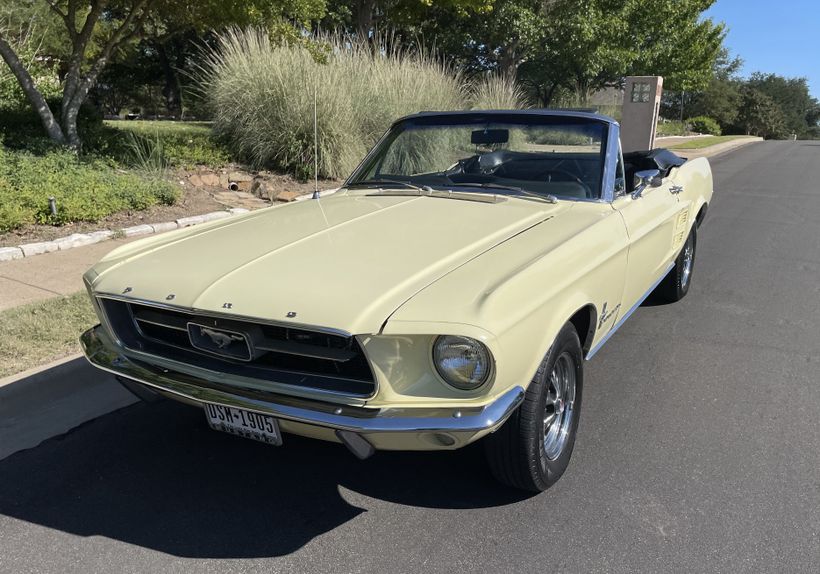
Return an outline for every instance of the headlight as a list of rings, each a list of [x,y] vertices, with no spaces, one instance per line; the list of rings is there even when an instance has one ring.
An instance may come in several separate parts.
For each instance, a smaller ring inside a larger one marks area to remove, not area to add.
[[[491,358],[489,350],[479,341],[467,337],[455,336],[440,336],[435,341],[433,347],[433,362],[440,376],[449,384],[461,390],[473,390],[480,386],[487,381],[491,371]]]

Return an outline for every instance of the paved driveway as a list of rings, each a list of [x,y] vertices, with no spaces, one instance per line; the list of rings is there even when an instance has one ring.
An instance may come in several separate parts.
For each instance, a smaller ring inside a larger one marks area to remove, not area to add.
[[[479,447],[450,454],[380,454],[360,463],[341,447],[290,437],[280,450],[206,430],[201,412],[177,404],[135,405],[87,424],[70,433],[0,461],[0,572],[387,572],[818,572],[820,556],[820,142],[766,142],[739,149],[715,161],[716,195],[699,240],[693,288],[680,305],[642,307],[588,366],[584,411],[574,458],[566,476],[549,492],[529,498],[499,489],[487,476]]]

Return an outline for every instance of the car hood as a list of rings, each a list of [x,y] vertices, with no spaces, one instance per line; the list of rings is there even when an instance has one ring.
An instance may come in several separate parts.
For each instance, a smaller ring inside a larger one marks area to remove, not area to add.
[[[338,329],[352,334],[377,333],[391,313],[416,293],[458,267],[521,232],[548,219],[569,206],[513,199],[492,203],[431,197],[384,196],[339,194],[325,199],[304,201],[259,211],[229,220],[159,236],[118,248],[87,274],[95,292],[182,307],[293,324]]]

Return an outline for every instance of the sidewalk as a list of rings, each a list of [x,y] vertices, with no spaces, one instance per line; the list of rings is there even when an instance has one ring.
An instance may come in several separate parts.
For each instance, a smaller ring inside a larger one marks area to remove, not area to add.
[[[27,258],[0,263],[0,311],[29,303],[71,294],[84,289],[81,275],[103,256],[115,248],[135,239],[115,239],[83,247],[62,251],[57,251]]]

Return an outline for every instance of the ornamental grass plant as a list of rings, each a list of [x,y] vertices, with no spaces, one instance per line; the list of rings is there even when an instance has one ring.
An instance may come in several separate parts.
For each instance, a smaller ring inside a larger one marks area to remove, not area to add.
[[[264,166],[289,172],[301,178],[313,176],[314,144],[314,97],[316,104],[318,131],[318,168],[320,178],[339,178],[347,176],[361,160],[367,151],[397,118],[420,111],[500,107],[521,107],[524,99],[509,78],[484,79],[475,86],[468,85],[460,74],[428,50],[401,48],[388,37],[368,41],[339,36],[315,38],[327,48],[319,59],[302,44],[276,44],[263,29],[230,29],[222,35],[216,45],[205,53],[199,73],[200,87],[213,115],[215,133],[226,141],[232,152],[256,167]]]

